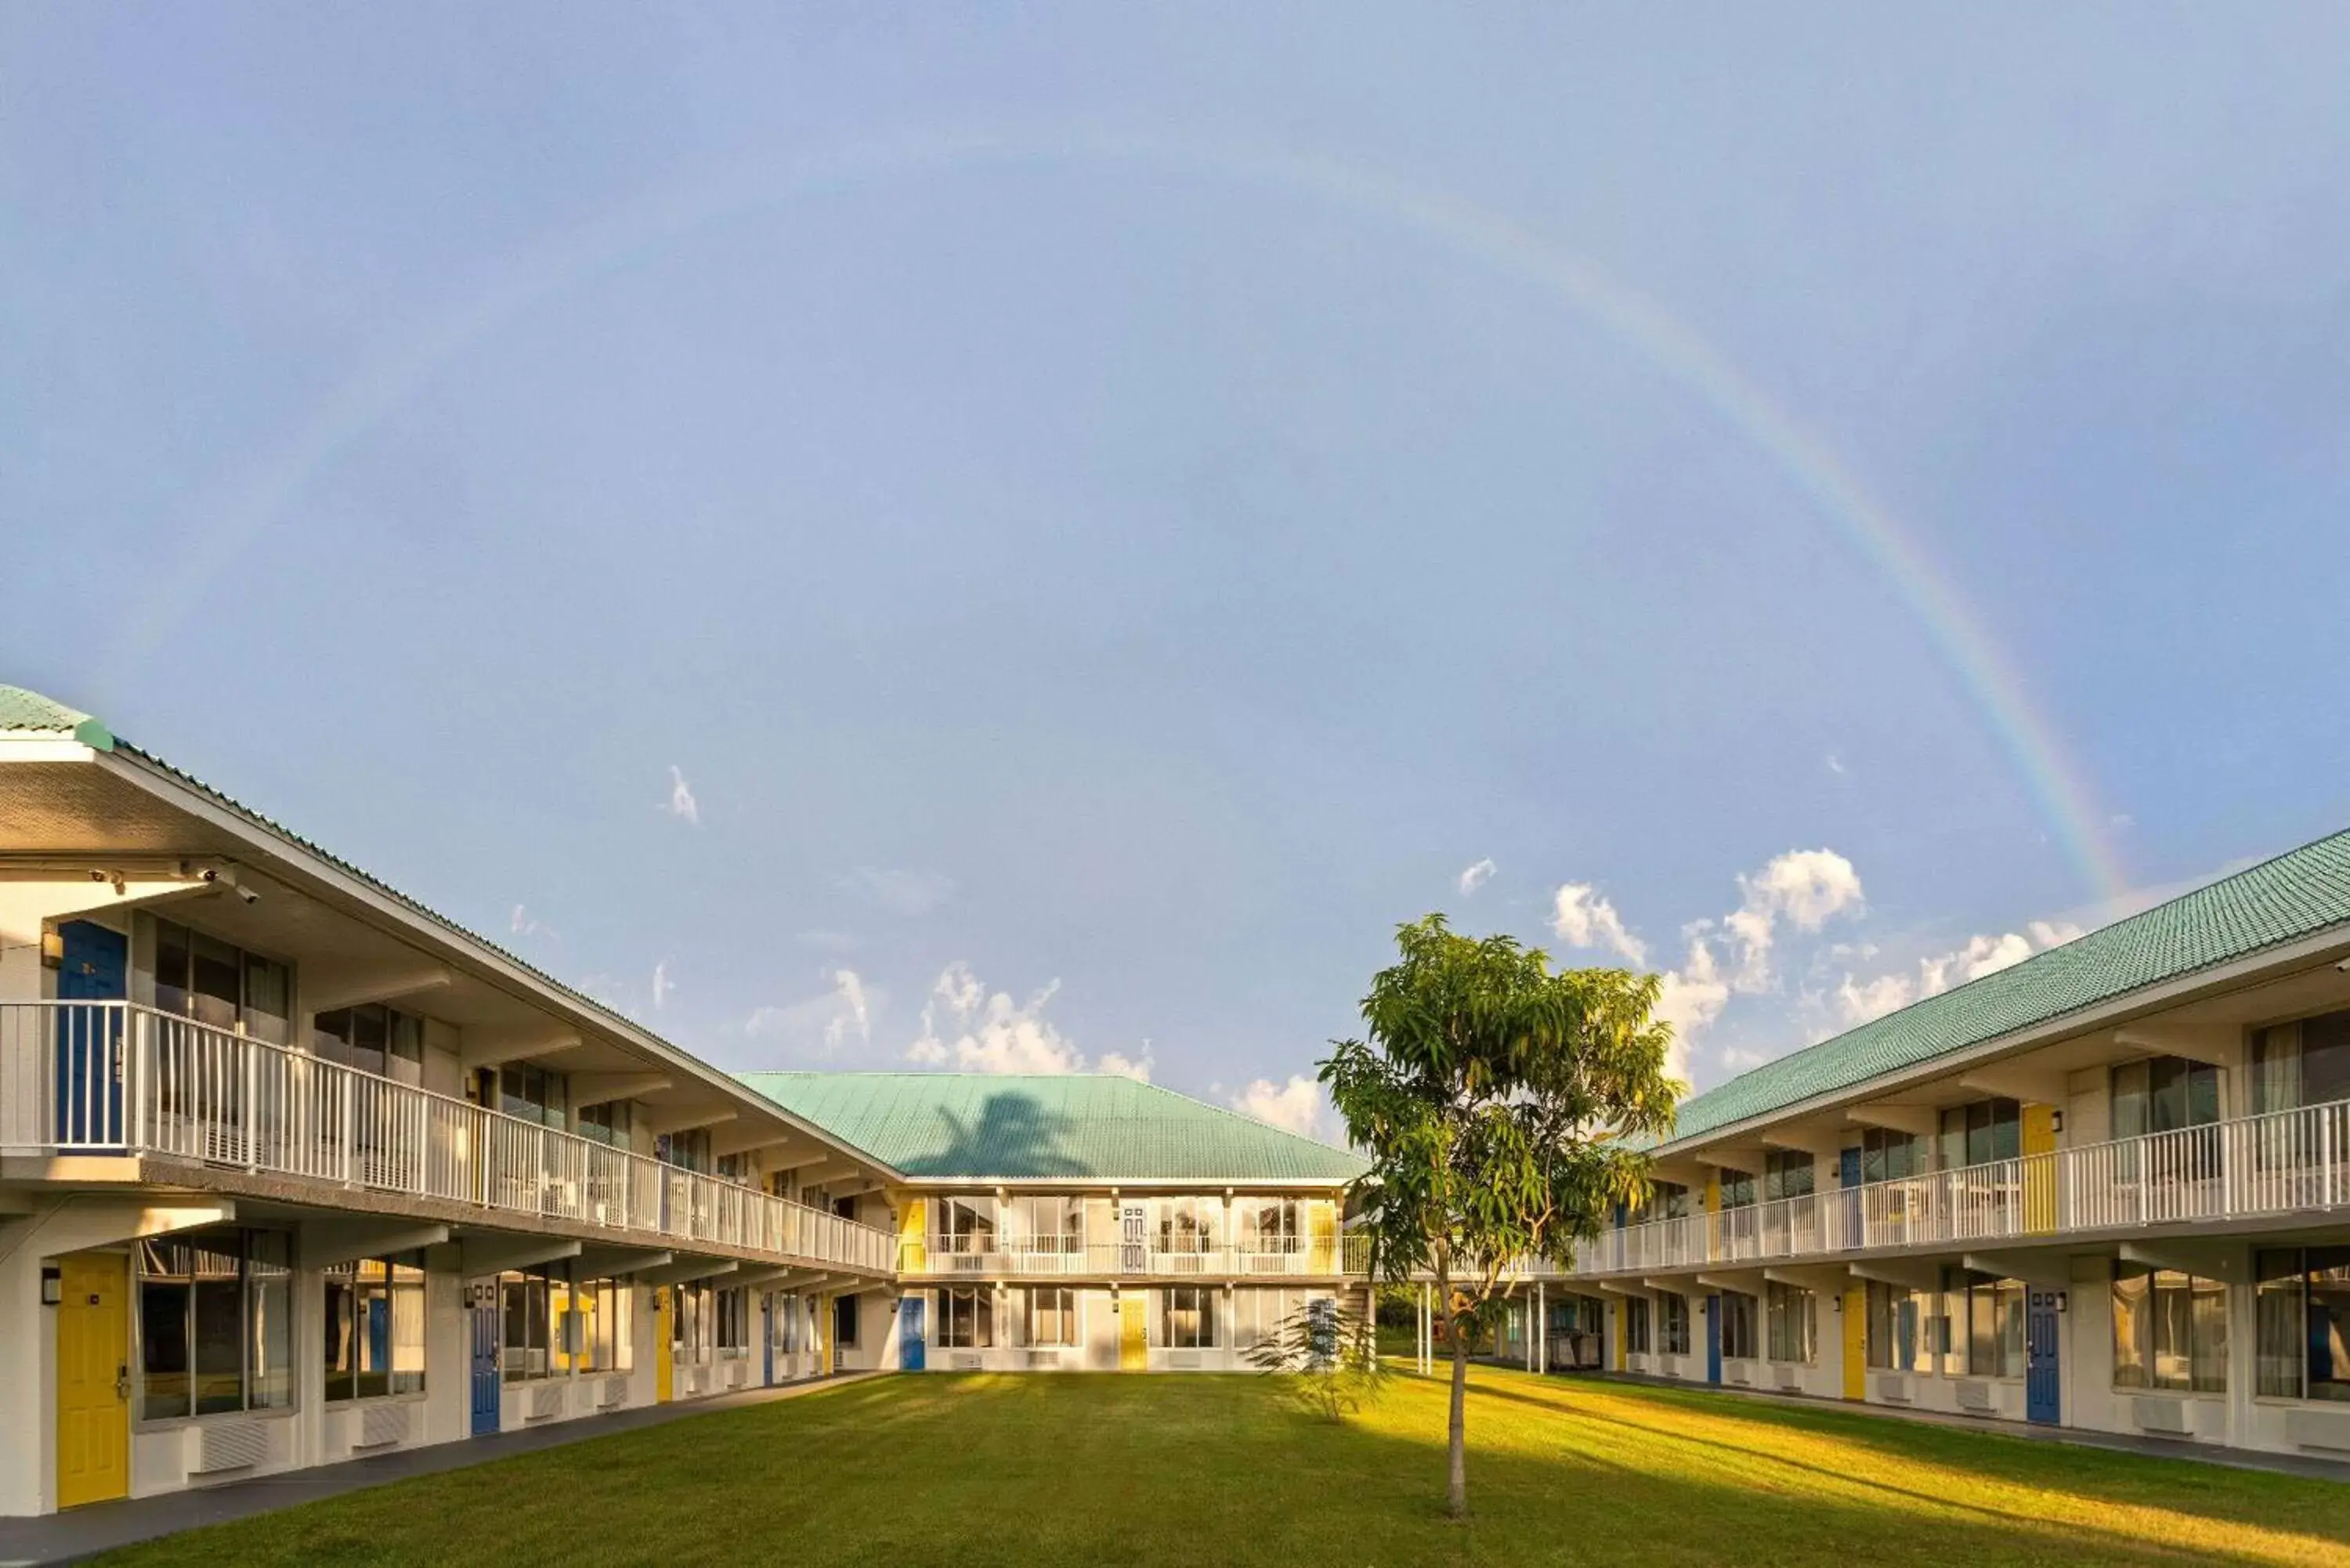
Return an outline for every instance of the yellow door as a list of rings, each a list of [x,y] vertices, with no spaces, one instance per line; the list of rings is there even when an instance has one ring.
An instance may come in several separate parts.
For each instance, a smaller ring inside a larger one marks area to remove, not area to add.
[[[671,1293],[671,1287],[661,1286],[653,1291],[654,1318],[656,1341],[655,1347],[656,1403],[670,1403],[673,1397],[674,1354],[672,1342]]]
[[[57,1505],[61,1508],[128,1496],[128,1259],[120,1254],[64,1256],[60,1261],[60,1300],[57,1319]]]
[[[2057,1212],[2056,1140],[2054,1106],[2028,1103],[2022,1109],[2021,1141],[2026,1231],[2044,1234],[2056,1229]]]
[[[1148,1369],[1147,1309],[1149,1297],[1143,1292],[1123,1294],[1119,1299],[1120,1321],[1120,1370],[1138,1372]]]
[[[1861,1401],[1866,1397],[1866,1296],[1864,1285],[1854,1283],[1846,1288],[1843,1302],[1843,1335],[1842,1394],[1847,1400]]]

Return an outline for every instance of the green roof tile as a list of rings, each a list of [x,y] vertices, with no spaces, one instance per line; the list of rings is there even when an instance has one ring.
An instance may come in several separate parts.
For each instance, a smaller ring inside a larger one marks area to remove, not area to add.
[[[978,1180],[1067,1179],[1196,1181],[1213,1184],[1349,1180],[1366,1168],[1357,1156],[1158,1086],[1115,1075],[1014,1075],[910,1073],[753,1072],[736,1075],[751,1088],[909,1176]]]
[[[1998,971],[1745,1073],[1681,1104],[1672,1141],[1680,1142],[2066,1016],[2140,989],[2188,976],[2350,922],[2350,831],[2289,852]]]
[[[0,733],[73,739],[100,751],[112,749],[115,741],[104,724],[93,717],[24,688],[0,685]]]

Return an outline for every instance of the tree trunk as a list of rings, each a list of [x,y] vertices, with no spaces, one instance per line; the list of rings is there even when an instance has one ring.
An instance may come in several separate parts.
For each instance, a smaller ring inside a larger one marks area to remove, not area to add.
[[[1465,1386],[1467,1362],[1467,1348],[1458,1316],[1450,1316],[1449,1330],[1452,1353],[1448,1438],[1448,1514],[1455,1521],[1467,1518],[1465,1463]]]

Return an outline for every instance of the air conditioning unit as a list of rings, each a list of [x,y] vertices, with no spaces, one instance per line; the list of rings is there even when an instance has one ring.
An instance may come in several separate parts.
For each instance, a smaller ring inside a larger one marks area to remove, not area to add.
[[[270,1446],[269,1424],[258,1420],[208,1422],[201,1425],[195,1473],[205,1474],[255,1467],[268,1458]]]
[[[598,1409],[615,1409],[626,1405],[629,1389],[629,1380],[626,1376],[615,1376],[603,1380],[598,1390],[597,1406]]]
[[[1176,1351],[1168,1353],[1167,1365],[1170,1369],[1184,1370],[1199,1369],[1202,1365],[1201,1357],[1197,1351]]]
[[[1058,1369],[1062,1364],[1061,1352],[1056,1349],[1030,1349],[1026,1355],[1026,1366],[1031,1369]]]
[[[562,1381],[551,1381],[536,1385],[532,1389],[528,1410],[525,1418],[529,1420],[543,1420],[559,1416],[565,1411],[567,1386]]]
[[[364,1407],[361,1413],[359,1433],[354,1448],[369,1449],[401,1443],[409,1438],[411,1428],[411,1405],[403,1402],[372,1404]]]
[[[984,1355],[974,1352],[957,1352],[950,1354],[950,1370],[977,1372],[984,1369]]]

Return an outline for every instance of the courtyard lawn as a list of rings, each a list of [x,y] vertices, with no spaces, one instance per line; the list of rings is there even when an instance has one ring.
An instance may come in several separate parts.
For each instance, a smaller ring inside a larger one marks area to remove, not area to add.
[[[869,1380],[350,1494],[111,1554],[104,1563],[769,1563],[891,1564],[1116,1564],[1119,1568],[1473,1563],[1812,1564],[2350,1562],[2350,1486],[2037,1442],[1799,1405],[1476,1369],[1469,1405],[1471,1523],[1443,1521],[1442,1383],[1402,1376],[1376,1407],[1334,1426],[1285,1402],[1271,1380],[1249,1376],[934,1376]]]

